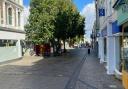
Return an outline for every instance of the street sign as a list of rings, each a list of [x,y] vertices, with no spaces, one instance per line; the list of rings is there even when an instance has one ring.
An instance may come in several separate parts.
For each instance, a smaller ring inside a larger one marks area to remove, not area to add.
[[[105,16],[105,9],[101,8],[100,10],[99,8],[99,16]]]

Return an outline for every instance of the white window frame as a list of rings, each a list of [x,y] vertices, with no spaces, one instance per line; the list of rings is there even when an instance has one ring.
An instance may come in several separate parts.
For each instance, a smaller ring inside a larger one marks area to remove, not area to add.
[[[10,26],[14,26],[15,17],[14,14],[14,10],[12,6],[11,5],[7,7],[7,18],[6,16],[7,20],[7,25]],[[10,7],[12,10],[12,24],[13,25],[9,24],[9,17],[8,19],[9,14],[8,11]]]

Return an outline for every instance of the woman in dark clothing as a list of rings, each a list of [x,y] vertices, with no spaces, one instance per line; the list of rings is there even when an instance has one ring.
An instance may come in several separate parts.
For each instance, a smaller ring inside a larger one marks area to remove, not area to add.
[[[90,54],[90,47],[88,47],[88,54]]]

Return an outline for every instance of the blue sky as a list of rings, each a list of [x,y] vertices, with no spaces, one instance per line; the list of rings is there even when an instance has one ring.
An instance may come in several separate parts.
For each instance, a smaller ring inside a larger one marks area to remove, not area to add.
[[[81,11],[84,7],[85,5],[92,2],[94,0],[73,0],[79,11]],[[30,0],[23,0],[24,2],[24,4],[25,6],[29,6]]]
[[[89,3],[90,3],[94,0],[73,0],[79,11],[81,11],[84,7],[86,5]]]
[[[23,0],[24,6],[29,6],[30,0]]]

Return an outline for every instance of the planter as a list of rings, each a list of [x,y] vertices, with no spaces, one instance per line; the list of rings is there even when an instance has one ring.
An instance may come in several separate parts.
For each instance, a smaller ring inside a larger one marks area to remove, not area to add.
[[[122,75],[122,79],[123,85],[125,89],[128,89],[128,71],[124,71],[124,69],[122,73],[124,73]]]

